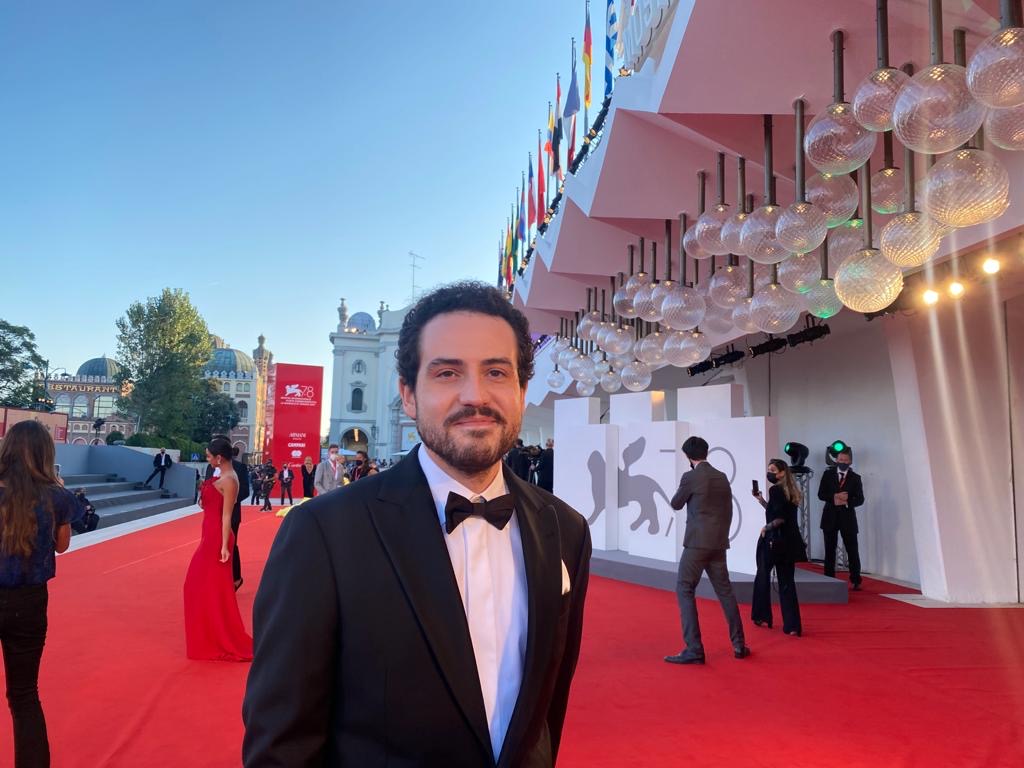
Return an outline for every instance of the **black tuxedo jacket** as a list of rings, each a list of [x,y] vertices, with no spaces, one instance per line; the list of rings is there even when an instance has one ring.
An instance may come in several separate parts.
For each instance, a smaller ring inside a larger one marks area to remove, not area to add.
[[[586,520],[560,500],[503,469],[507,485],[515,498],[528,585],[527,645],[520,692],[499,759],[494,759],[467,621],[433,499],[419,462],[417,447],[394,468],[310,500],[290,512],[275,539],[254,605],[255,656],[245,693],[243,758],[246,768],[321,766],[412,768],[547,768],[554,765],[580,645],[591,545]],[[572,582],[568,594],[562,594],[562,562]]]
[[[153,464],[155,468],[168,468],[174,463],[169,454],[162,454],[158,453],[154,455]]]
[[[286,487],[291,485],[295,478],[295,474],[293,469],[289,468],[289,475],[286,480],[284,474],[284,470],[283,468],[277,472],[279,481]]]
[[[853,532],[858,532],[857,520],[855,510],[864,503],[863,486],[861,476],[851,469],[847,471],[844,485],[840,487],[837,468],[831,467],[822,474],[819,486],[818,498],[825,503],[821,520],[820,529],[827,531],[833,531],[851,527]],[[836,506],[833,502],[834,494],[845,490],[848,494],[848,506]]]

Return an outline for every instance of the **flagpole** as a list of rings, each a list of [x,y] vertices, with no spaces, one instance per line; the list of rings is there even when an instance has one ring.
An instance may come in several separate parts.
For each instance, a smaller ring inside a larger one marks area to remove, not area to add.
[[[550,157],[549,157],[545,164],[545,175],[546,179],[545,188],[545,216],[549,207],[549,195],[551,178],[550,173],[551,166]],[[551,132],[553,133],[553,128],[552,123],[553,119],[552,108],[552,104],[549,100],[548,104],[549,112],[549,127]],[[554,137],[549,137],[550,142]]]
[[[589,133],[589,108],[586,98],[584,100],[584,139]],[[585,5],[587,22],[589,27],[589,8],[590,0],[586,0]],[[587,81],[590,65],[585,62],[585,70],[584,74],[585,82]]]

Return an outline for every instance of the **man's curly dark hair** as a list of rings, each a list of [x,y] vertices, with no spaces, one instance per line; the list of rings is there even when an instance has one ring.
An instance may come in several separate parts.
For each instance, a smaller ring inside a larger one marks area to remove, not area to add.
[[[521,311],[512,306],[503,294],[492,286],[476,281],[463,281],[440,287],[423,296],[406,315],[399,334],[398,345],[395,355],[400,379],[414,390],[421,361],[419,343],[423,327],[431,320],[440,315],[456,312],[471,312],[501,318],[510,325],[516,337],[518,346],[517,369],[520,386],[524,389],[534,374],[534,350],[530,335],[528,321]]]

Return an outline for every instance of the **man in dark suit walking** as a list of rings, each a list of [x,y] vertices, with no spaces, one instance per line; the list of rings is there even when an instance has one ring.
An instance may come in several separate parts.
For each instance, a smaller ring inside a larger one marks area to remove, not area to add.
[[[681,616],[685,649],[678,654],[665,657],[666,662],[677,664],[705,664],[705,658],[695,600],[695,591],[705,571],[726,616],[735,659],[741,659],[749,656],[737,603],[729,577],[726,560],[733,509],[731,488],[727,476],[707,463],[709,445],[704,439],[691,435],[681,447],[693,469],[683,475],[679,486],[671,501],[672,508],[679,511],[686,504],[687,514],[683,553],[678,570],[677,595]]]
[[[239,449],[236,445],[232,450],[232,462],[233,468],[238,477],[239,487],[232,513],[230,523],[234,536],[234,545],[232,555],[232,567],[234,587],[237,592],[243,581],[241,574],[240,557],[238,546],[238,537],[241,519],[241,507],[242,499],[248,498],[250,492],[249,483],[249,467],[238,460]],[[206,479],[213,477],[215,471],[212,465],[207,464],[206,471]],[[214,439],[219,438],[230,439],[225,435],[215,435]]]
[[[518,435],[534,359],[527,321],[496,289],[477,282],[442,287],[420,299],[403,321],[397,352],[400,391],[405,412],[415,420],[423,442],[394,468],[309,500],[289,513],[275,539],[254,606],[255,656],[245,693],[243,759],[245,768],[402,765],[430,768],[548,768],[555,763],[580,644],[591,547],[587,521],[563,502],[521,480],[501,462]]]
[[[823,473],[819,485],[818,498],[825,503],[820,524],[824,536],[825,552],[824,574],[835,578],[837,544],[840,534],[847,554],[850,581],[854,590],[860,590],[862,578],[857,536],[859,532],[855,508],[865,503],[861,476],[852,470],[852,449],[847,448],[837,454],[835,466],[828,469]]]
[[[548,438],[546,444],[537,461],[537,485],[542,488],[550,492],[553,490],[553,467],[554,461],[553,450],[554,442],[552,438]]]
[[[517,439],[515,444],[510,450],[506,456],[506,462],[513,473],[522,479],[529,481],[529,460],[522,439]]]
[[[145,481],[144,485],[148,487],[151,480],[158,474],[160,475],[159,487],[163,489],[164,485],[165,473],[173,463],[173,461],[164,448],[161,448],[158,454],[154,455],[153,463],[154,469],[150,476]]]

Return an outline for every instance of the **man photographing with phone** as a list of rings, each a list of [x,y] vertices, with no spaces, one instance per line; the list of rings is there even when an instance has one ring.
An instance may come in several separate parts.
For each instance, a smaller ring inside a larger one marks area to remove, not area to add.
[[[820,526],[824,536],[825,554],[824,575],[835,578],[836,558],[838,539],[841,534],[847,555],[850,581],[854,590],[861,590],[861,567],[857,540],[858,528],[856,508],[864,503],[862,477],[852,470],[852,450],[847,446],[836,455],[835,465],[824,472],[819,485],[818,498],[825,503]]]

